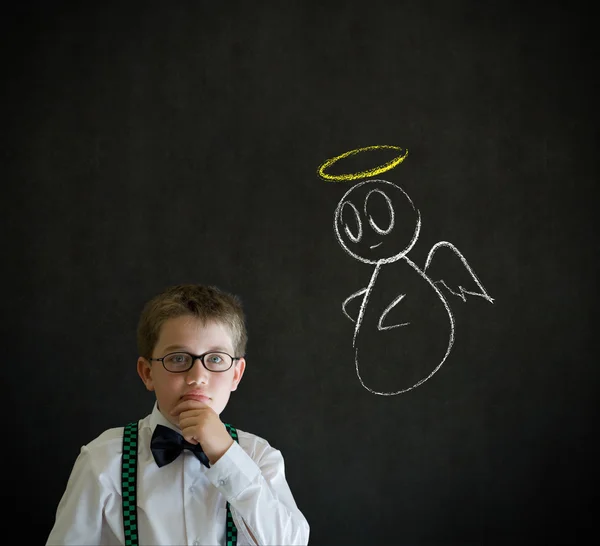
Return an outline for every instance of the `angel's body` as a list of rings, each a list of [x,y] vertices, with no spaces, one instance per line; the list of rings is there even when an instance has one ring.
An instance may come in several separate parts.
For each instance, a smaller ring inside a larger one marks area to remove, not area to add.
[[[493,302],[456,246],[446,242],[437,243],[431,250],[422,270],[406,256],[416,242],[420,229],[420,215],[405,192],[395,185],[384,180],[369,180],[356,185],[344,195],[336,210],[335,228],[340,244],[352,257],[375,266],[368,284],[355,292],[343,302],[342,310],[355,323],[354,340],[356,371],[363,386],[375,394],[392,395],[408,391],[430,378],[443,364],[450,352],[454,341],[454,319],[448,302],[440,287],[464,299],[466,294],[477,295]],[[433,280],[428,271],[449,258],[456,263],[458,259],[462,269],[468,271],[469,291],[460,285],[453,291],[439,274]],[[412,236],[409,240],[388,237],[395,230],[399,222],[411,228],[404,231]],[[441,261],[439,250],[444,249]]]
[[[375,266],[368,287],[361,295],[359,313],[353,317],[356,321],[354,336],[355,360],[357,373],[361,382],[367,389],[379,394],[398,394],[417,386],[432,376],[443,363],[450,352],[454,337],[454,320],[446,299],[439,289],[409,258],[405,256],[392,263],[379,263]],[[353,306],[349,301],[346,308],[349,317],[354,312],[347,308]]]

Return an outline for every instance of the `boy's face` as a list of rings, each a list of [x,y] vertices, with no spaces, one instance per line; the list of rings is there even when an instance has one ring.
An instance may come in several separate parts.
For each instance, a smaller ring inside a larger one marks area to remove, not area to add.
[[[224,372],[211,372],[204,367],[198,358],[188,372],[174,373],[167,371],[159,360],[150,362],[145,358],[139,356],[137,366],[138,372],[148,390],[155,392],[159,408],[164,417],[178,427],[178,417],[170,415],[170,411],[183,400],[187,394],[204,395],[209,398],[201,400],[211,407],[219,415],[227,405],[231,392],[237,389],[245,368],[245,359],[235,360],[232,367]],[[160,358],[172,352],[183,351],[197,356],[210,351],[220,351],[236,357],[229,329],[220,322],[210,321],[205,324],[195,316],[181,316],[165,321],[160,331],[159,337],[153,351],[152,358]]]

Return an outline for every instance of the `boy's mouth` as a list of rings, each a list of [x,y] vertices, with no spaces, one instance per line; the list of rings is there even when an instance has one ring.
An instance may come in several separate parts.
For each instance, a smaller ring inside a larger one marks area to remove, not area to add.
[[[184,400],[194,400],[199,401],[203,403],[209,403],[211,399],[210,397],[209,397],[205,394],[198,391],[193,391],[195,392],[190,392],[185,394],[181,397],[183,401]]]

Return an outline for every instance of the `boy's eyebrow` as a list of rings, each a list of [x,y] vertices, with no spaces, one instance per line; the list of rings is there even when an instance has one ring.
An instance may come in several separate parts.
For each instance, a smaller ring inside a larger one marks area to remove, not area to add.
[[[183,345],[179,345],[170,345],[163,349],[165,352],[172,351],[178,351],[178,350],[187,352],[191,352],[187,346]],[[230,349],[217,345],[215,345],[203,352],[223,352],[228,353]]]
[[[188,350],[186,349],[188,348],[183,345],[170,345],[162,349],[166,352],[174,350]]]

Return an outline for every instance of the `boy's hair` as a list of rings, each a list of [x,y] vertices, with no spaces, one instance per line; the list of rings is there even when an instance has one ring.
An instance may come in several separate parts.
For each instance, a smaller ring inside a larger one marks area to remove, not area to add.
[[[183,316],[191,316],[199,318],[204,322],[212,320],[219,322],[229,327],[235,352],[234,357],[244,356],[247,342],[247,334],[243,309],[239,298],[216,287],[192,284],[181,284],[170,287],[147,302],[142,311],[138,325],[137,334],[137,340],[139,355],[147,358],[151,357],[154,348],[158,340],[161,328],[166,320]]]

